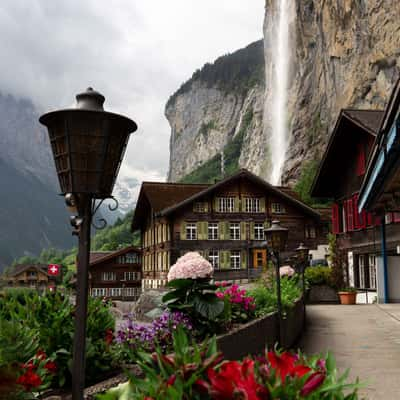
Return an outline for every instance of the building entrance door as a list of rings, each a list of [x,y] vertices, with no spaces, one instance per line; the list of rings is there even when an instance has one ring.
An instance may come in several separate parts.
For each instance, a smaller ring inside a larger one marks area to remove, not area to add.
[[[264,249],[257,249],[253,250],[253,268],[257,268],[261,269],[264,267],[266,267],[267,263],[266,250]]]

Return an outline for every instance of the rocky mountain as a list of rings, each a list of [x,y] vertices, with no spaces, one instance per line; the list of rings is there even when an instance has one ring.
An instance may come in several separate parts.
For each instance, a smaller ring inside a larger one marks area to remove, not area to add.
[[[194,172],[192,179],[204,179],[218,175],[220,168],[220,155],[223,151],[227,172],[240,166],[250,167],[253,159],[263,159],[265,155],[265,146],[259,142],[263,128],[264,67],[263,42],[258,41],[234,53],[219,58],[212,64],[207,64],[195,72],[190,80],[184,83],[181,87],[169,100],[166,106],[165,114],[171,126],[169,181],[176,181]],[[197,177],[195,170],[200,167],[202,171],[198,171],[201,176]],[[262,165],[258,165],[256,172],[262,171]],[[209,173],[203,174],[204,169]]]
[[[400,3],[396,0],[324,0],[293,0],[293,17],[286,22],[290,27],[290,53],[288,101],[286,118],[289,143],[283,170],[282,183],[293,185],[299,178],[305,166],[321,157],[340,109],[349,107],[379,109],[385,106],[393,84],[400,73]],[[268,180],[271,172],[271,122],[275,95],[273,91],[274,75],[277,59],[273,49],[277,39],[277,14],[281,0],[266,0],[264,27],[264,39],[232,54],[224,56],[199,70],[168,100],[165,113],[171,127],[169,180],[202,181],[219,176],[221,150],[225,152],[225,164],[230,168],[245,167]]]
[[[324,0],[295,0],[295,18],[292,28],[293,63],[289,93],[288,115],[290,139],[283,177],[284,183],[294,183],[299,177],[302,166],[309,160],[317,159],[322,155],[336,119],[341,108],[381,109],[385,106],[395,81],[400,75],[400,2],[396,0]],[[269,50],[272,46],[269,32],[273,32],[278,0],[267,0],[264,28],[265,34],[265,54],[266,70],[273,68],[273,60],[270,56]],[[265,109],[269,109],[268,96]],[[270,88],[267,82],[266,92]]]

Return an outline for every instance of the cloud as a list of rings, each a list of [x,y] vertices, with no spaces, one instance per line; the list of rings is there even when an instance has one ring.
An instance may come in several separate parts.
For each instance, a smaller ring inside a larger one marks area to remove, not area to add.
[[[241,0],[140,0],[73,0],[63,1],[41,0],[2,0],[0,6],[0,36],[2,40],[0,71],[0,91],[20,97],[29,97],[42,111],[71,105],[76,94],[91,85],[106,96],[106,109],[125,114],[135,120],[140,128],[131,138],[121,174],[125,176],[134,176],[141,180],[147,177],[166,179],[169,156],[169,126],[164,116],[164,107],[168,98],[196,69],[222,55],[242,47],[262,37],[262,28],[264,0],[245,1]]]

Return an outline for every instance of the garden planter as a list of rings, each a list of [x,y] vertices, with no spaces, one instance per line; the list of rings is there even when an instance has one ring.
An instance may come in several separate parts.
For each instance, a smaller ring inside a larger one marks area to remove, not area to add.
[[[339,299],[337,291],[330,287],[326,285],[312,285],[307,294],[307,302],[313,304],[339,304]]]
[[[357,292],[338,292],[338,294],[340,298],[340,303],[344,305],[352,305],[356,304],[356,300]]]

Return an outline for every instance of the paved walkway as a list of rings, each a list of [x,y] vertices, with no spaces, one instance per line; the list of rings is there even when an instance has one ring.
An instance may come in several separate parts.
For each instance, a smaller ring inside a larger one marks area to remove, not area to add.
[[[351,306],[329,305],[313,305],[307,306],[307,317],[308,325],[300,346],[307,354],[323,353],[330,349],[335,356],[338,368],[342,372],[347,368],[351,368],[350,378],[354,381],[357,376],[369,385],[364,389],[360,390],[360,398],[371,400],[400,400],[400,304],[391,304],[389,305],[361,305]]]

